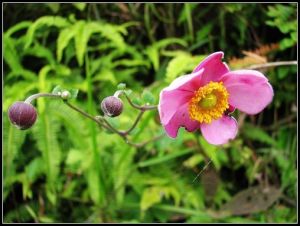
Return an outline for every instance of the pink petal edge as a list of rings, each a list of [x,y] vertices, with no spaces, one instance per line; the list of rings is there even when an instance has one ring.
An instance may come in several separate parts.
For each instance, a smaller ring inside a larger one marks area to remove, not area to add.
[[[180,127],[185,127],[186,130],[190,132],[193,132],[199,128],[199,123],[190,119],[188,111],[188,104],[184,104],[186,105],[181,106],[168,123],[169,124],[164,125],[167,135],[172,138],[176,138]]]
[[[180,90],[167,91],[163,90],[160,94],[160,100],[158,105],[158,109],[161,123],[164,125],[166,125],[182,105],[186,104],[190,99],[193,95],[193,93]]]
[[[167,87],[162,90],[165,91],[171,91],[179,89],[182,90],[190,92],[193,92],[199,88],[200,86],[201,77],[204,70],[203,68],[202,70],[198,70],[197,72],[185,75],[183,75],[177,78]]]
[[[203,136],[207,141],[209,143],[215,145],[221,145],[226,143],[230,140],[235,138],[237,134],[238,130],[238,126],[237,121],[232,117],[228,116],[224,116],[221,118],[213,121],[209,124],[204,123],[200,124],[200,128]]]
[[[220,51],[212,54],[211,54],[202,61],[193,71],[193,73],[195,73],[202,69],[204,69],[203,76],[202,74],[201,81],[201,86],[203,86],[207,84],[211,81],[213,81],[218,82],[222,76],[228,72],[229,72],[229,68],[226,63],[222,62],[222,57],[223,59],[224,53]]]
[[[273,89],[265,76],[261,73],[257,71],[251,70],[240,70],[236,71],[232,71],[224,75],[221,80],[223,81],[224,85],[229,93],[229,104],[243,112],[250,114],[256,114],[262,111],[267,105],[271,103],[274,95]]]

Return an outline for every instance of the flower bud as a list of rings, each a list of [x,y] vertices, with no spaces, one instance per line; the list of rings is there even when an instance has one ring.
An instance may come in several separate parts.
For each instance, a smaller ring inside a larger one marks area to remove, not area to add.
[[[113,96],[109,96],[109,97],[104,98],[102,102],[101,103],[101,108],[105,115],[109,116],[110,117],[115,117],[121,114],[123,109],[123,104],[121,100],[117,97]]]
[[[9,118],[12,124],[14,124],[17,128],[22,130],[30,128],[35,122],[37,117],[37,113],[36,110],[31,104],[19,101],[17,102],[16,102],[9,108],[8,113]]]
[[[71,95],[69,91],[64,91],[60,94],[61,96],[61,98],[65,100],[69,99]]]

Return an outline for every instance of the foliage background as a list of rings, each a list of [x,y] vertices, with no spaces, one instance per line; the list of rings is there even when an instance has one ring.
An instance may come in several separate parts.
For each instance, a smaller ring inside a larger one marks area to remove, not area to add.
[[[114,93],[119,83],[126,83],[135,102],[142,104],[146,102],[157,104],[160,90],[176,77],[188,73],[208,54],[221,50],[225,53],[225,60],[232,69],[245,68],[252,65],[276,61],[287,61],[296,60],[297,30],[297,3],[275,4],[225,4],[179,3],[175,4],[131,3],[98,4],[94,3],[26,3],[4,3],[3,8],[3,53],[4,63],[3,136],[3,192],[4,222],[209,222],[297,222],[297,94],[297,70],[295,66],[286,66],[263,69],[275,91],[274,101],[263,112],[255,116],[247,116],[237,111],[233,114],[238,118],[240,128],[237,138],[229,144],[219,147],[208,145],[199,132],[192,134],[180,129],[178,138],[173,140],[166,137],[139,148],[130,147],[117,135],[108,133],[71,110],[60,101],[40,98],[36,103],[39,115],[37,123],[29,130],[19,131],[8,122],[7,109],[14,102],[37,92],[50,92],[57,84],[67,89],[74,88],[79,90],[78,98],[72,102],[93,115],[102,114],[99,105],[102,99]],[[164,133],[160,125],[156,111],[149,111],[143,117],[140,123],[131,136],[134,141],[143,141]],[[111,122],[118,128],[128,128],[138,113],[125,102],[125,112]],[[275,189],[264,198],[250,190],[258,185]],[[193,184],[196,174],[205,167],[204,154],[213,161]],[[248,188],[248,195],[237,200],[237,194]],[[230,210],[229,214],[221,214],[225,210]]]

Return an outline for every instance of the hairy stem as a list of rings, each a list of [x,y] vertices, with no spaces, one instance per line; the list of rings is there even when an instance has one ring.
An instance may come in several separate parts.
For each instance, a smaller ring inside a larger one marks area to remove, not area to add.
[[[38,98],[41,97],[49,97],[60,98],[61,96],[61,94],[44,93],[38,93],[33,95],[32,95],[27,98],[27,99],[23,102],[28,103],[30,104],[33,100]]]
[[[271,67],[281,66],[296,65],[297,65],[297,61],[283,61],[279,62],[273,62],[261,64],[250,65],[252,66],[249,67],[245,69],[259,69]]]
[[[147,110],[156,110],[157,108],[157,106],[155,105],[148,105],[140,106],[133,103],[125,92],[122,92],[122,94],[124,94],[128,102],[132,107],[137,109],[140,110],[146,111]]]
[[[128,135],[136,126],[140,120],[145,111],[143,110],[141,110],[134,123],[131,127],[132,128],[127,129],[129,130],[123,131],[121,132],[125,135]]]
[[[140,111],[137,117],[132,126],[128,129],[124,131],[121,131],[115,128],[109,123],[105,117],[101,116],[93,116],[77,107],[70,103],[66,100],[63,99],[60,93],[56,94],[50,93],[40,93],[32,95],[23,102],[27,103],[31,103],[34,99],[36,99],[40,97],[50,97],[61,98],[67,106],[74,110],[78,112],[85,117],[95,122],[100,126],[106,129],[111,132],[115,133],[122,137],[125,141],[127,143],[137,148],[143,147],[144,146],[149,143],[157,140],[164,136],[162,135],[156,136],[149,140],[139,143],[133,143],[132,141],[128,140],[128,136],[136,127],[138,123],[141,119],[145,111],[150,110],[156,110],[158,106],[154,105],[147,105],[141,106],[134,104],[126,94],[125,92],[121,91],[117,91],[115,94],[116,98],[117,97],[122,94],[124,94],[130,105],[136,109]]]

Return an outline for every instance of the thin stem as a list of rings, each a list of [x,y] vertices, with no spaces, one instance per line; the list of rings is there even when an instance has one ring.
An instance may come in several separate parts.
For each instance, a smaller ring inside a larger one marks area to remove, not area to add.
[[[157,109],[157,106],[155,105],[148,105],[140,106],[133,103],[125,92],[122,92],[122,94],[124,94],[127,100],[132,107],[140,110],[145,110],[143,111],[148,110],[153,110]]]
[[[33,95],[32,95],[27,98],[27,99],[23,102],[28,103],[30,104],[33,100],[38,98],[41,97],[51,97],[60,98],[61,96],[61,94],[45,93],[38,93]]]
[[[101,118],[108,128],[112,131],[120,135],[121,136],[125,137],[125,135],[120,131],[115,128],[107,121],[105,117],[103,117]]]
[[[126,143],[127,143],[137,148],[139,148],[151,142],[161,138],[163,136],[161,135],[153,138],[147,141],[140,143],[134,143],[127,139],[127,137],[131,131],[133,131],[142,117],[145,111],[148,110],[152,110],[157,109],[157,106],[153,105],[154,106],[149,105],[139,106],[133,103],[132,102],[128,96],[122,91],[117,91],[115,94],[116,98],[117,97],[123,93],[124,93],[130,105],[135,108],[139,110],[141,110],[132,126],[127,130],[123,131],[120,131],[115,128],[108,122],[106,118],[101,116],[97,116],[95,117],[75,106],[71,104],[66,100],[63,100],[66,105],[72,109],[78,112],[82,115],[90,119],[95,122],[100,126],[108,130],[108,131],[116,133],[124,139]],[[47,97],[62,98],[61,93],[57,94],[49,93],[40,93],[29,96],[24,102],[26,103],[30,103],[35,99],[39,98],[40,97]]]
[[[297,65],[297,61],[282,61],[280,62],[273,62],[261,64],[256,64],[251,66],[245,69],[259,69],[271,67],[281,66],[296,65]]]
[[[85,112],[73,105],[66,101],[64,101],[65,104],[74,110],[78,112],[84,116],[94,121],[98,124],[102,126],[103,126],[103,124],[93,116]]]
[[[143,110],[141,110],[134,123],[131,127],[132,128],[129,128],[128,130],[121,132],[125,135],[128,135],[136,126],[143,115],[145,111]]]

